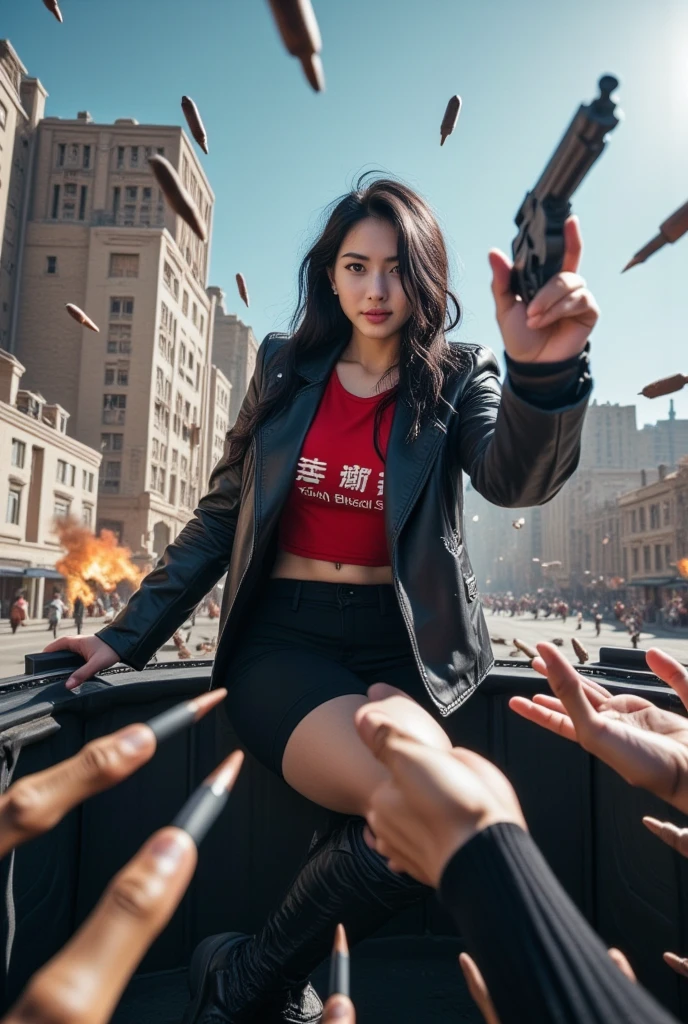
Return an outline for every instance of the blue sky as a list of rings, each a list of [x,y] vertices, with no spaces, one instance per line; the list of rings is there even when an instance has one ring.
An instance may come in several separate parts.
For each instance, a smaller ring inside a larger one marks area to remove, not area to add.
[[[87,108],[99,123],[130,115],[145,123],[181,123],[180,96],[186,92],[197,101],[209,133],[210,157],[200,154],[216,195],[210,282],[226,288],[229,308],[251,323],[257,335],[284,328],[292,311],[298,262],[318,226],[321,209],[348,188],[358,172],[372,168],[396,174],[421,192],[436,210],[450,250],[455,284],[466,309],[462,336],[502,351],[489,288],[488,248],[495,245],[510,253],[514,216],[527,189],[534,184],[579,103],[593,98],[598,75],[610,71],[622,80],[617,94],[624,116],[605,153],[573,198],[586,242],[582,272],[603,308],[592,339],[597,400],[637,404],[639,424],[666,417],[668,399],[649,401],[635,395],[650,379],[687,370],[688,236],[621,277],[620,269],[688,194],[688,5],[682,0],[630,3],[626,0],[580,0],[574,5],[542,0],[313,0],[322,33],[327,92],[317,96],[306,83],[298,63],[284,52],[265,0],[60,0],[65,22],[61,27],[38,0],[4,0],[1,26],[30,72],[49,90],[48,115],[70,117]],[[457,131],[439,148],[439,125],[448,97],[460,93],[464,103]],[[247,312],[235,292],[234,275],[239,269],[247,278],[252,308]],[[688,391],[675,396],[679,416],[688,417]]]

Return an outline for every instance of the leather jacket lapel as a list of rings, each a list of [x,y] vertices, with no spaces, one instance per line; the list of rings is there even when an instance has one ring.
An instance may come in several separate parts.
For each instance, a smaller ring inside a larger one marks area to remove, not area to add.
[[[385,519],[390,547],[394,544],[431,469],[445,431],[443,425],[436,421],[427,421],[422,427],[416,439],[411,442],[405,441],[413,420],[411,407],[400,399],[396,405],[388,446],[385,470]]]

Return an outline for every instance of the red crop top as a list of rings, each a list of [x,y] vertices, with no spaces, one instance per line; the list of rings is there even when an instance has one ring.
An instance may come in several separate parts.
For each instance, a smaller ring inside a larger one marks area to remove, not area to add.
[[[337,563],[376,566],[390,565],[384,523],[384,464],[375,450],[374,439],[375,412],[385,393],[366,398],[357,397],[346,390],[340,381],[335,367],[330,377],[317,412],[304,441],[294,480],[279,523],[279,546],[285,551],[305,557]],[[379,435],[379,449],[386,454],[395,403],[391,403],[382,413]]]

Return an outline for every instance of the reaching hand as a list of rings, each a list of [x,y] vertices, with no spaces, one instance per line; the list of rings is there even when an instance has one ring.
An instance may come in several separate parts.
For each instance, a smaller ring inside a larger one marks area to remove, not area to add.
[[[491,250],[489,258],[493,274],[492,290],[495,302],[497,321],[501,331],[506,352],[514,359],[525,362],[559,362],[581,353],[599,316],[599,308],[578,272],[582,250],[582,241],[577,217],[569,217],[564,226],[565,249],[562,270],[545,284],[528,304],[512,293],[510,285],[512,263],[500,250]]]
[[[453,854],[481,830],[499,821],[510,821],[526,828],[516,795],[506,777],[491,763],[473,752],[459,748],[448,751],[426,746],[409,736],[377,710],[366,713],[363,709],[357,713],[356,722],[360,736],[376,757],[390,771],[390,778],[375,788],[366,818],[375,838],[375,849],[388,860],[391,870],[408,873],[420,881],[437,888],[444,869]]]
[[[64,948],[32,978],[18,1002],[3,1020],[2,1024],[27,1024],[31,1021],[68,1021],[72,1024],[106,1024],[114,1011],[125,987],[149,946],[167,924],[186,890],[196,867],[197,853],[193,840],[182,829],[167,827],[155,833],[135,856],[112,881],[94,911]]]
[[[156,751],[156,736],[146,724],[135,724],[86,744],[78,754],[50,768],[17,781],[0,798],[0,858],[17,846],[53,828],[66,813],[89,797],[113,786],[129,776],[150,759]]]
[[[44,652],[53,652],[61,650],[68,650],[78,654],[85,659],[86,664],[75,670],[67,680],[65,684],[66,688],[72,690],[85,681],[93,677],[96,673],[112,666],[119,662],[119,655],[108,645],[95,635],[89,636],[76,635],[59,637],[44,648]]]
[[[677,852],[683,856],[688,858],[688,828],[680,828],[669,822],[662,822],[650,816],[646,816],[642,819],[644,825],[655,835]]]
[[[536,645],[540,656],[533,661],[533,668],[547,677],[555,696],[535,695],[532,701],[522,697],[512,697],[508,704],[515,712],[549,730],[574,741],[612,767],[630,784],[645,788],[684,812],[688,811],[688,719],[681,715],[659,709],[649,701],[634,695],[613,696],[599,684],[582,678],[553,645],[543,643]],[[684,704],[688,707],[688,672],[675,660],[657,649],[649,649],[646,654],[647,662],[652,671],[676,691]]]

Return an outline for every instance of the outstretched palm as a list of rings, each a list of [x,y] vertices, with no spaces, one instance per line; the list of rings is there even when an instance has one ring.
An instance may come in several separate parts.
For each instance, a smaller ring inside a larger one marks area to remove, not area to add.
[[[582,678],[553,645],[539,644],[540,657],[533,662],[534,667],[547,677],[556,696],[538,694],[531,700],[520,697],[511,698],[510,707],[520,715],[551,731],[576,742],[616,770],[630,784],[646,788],[688,814],[688,720],[682,715],[662,710],[643,698],[633,695],[614,695],[598,684]],[[654,649],[647,652],[648,663],[656,674],[675,689],[688,708],[688,672],[666,654]]]

